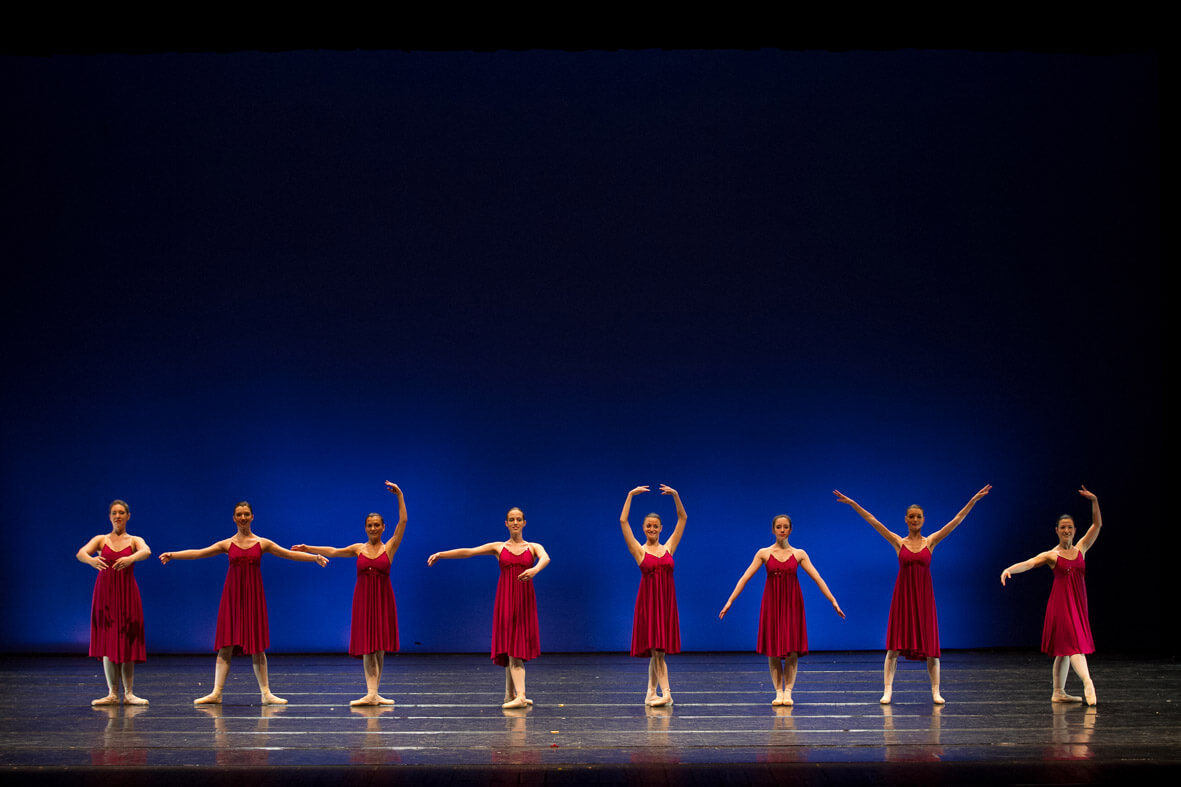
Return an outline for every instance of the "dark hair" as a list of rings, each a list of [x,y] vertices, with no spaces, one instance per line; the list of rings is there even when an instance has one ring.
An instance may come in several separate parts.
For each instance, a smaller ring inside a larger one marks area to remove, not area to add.
[[[772,522],[773,528],[778,518],[783,518],[788,521],[789,527],[793,527],[792,521],[790,516],[786,514],[780,514],[773,517]]]
[[[374,512],[370,512],[372,513],[367,514],[365,518],[366,524],[368,519],[374,517],[378,518],[380,522],[384,525],[386,524],[384,518],[381,514]]]
[[[524,518],[524,514],[523,510],[519,507],[514,506],[509,509],[506,513],[506,522],[513,510],[521,513],[522,518]]]
[[[1065,519],[1070,519],[1073,523],[1074,519],[1073,515],[1067,514],[1062,514],[1057,518],[1057,523],[1061,523],[1061,521]]]
[[[910,504],[906,510],[908,511],[912,509],[917,509],[925,515],[925,511],[921,505],[915,504]]]
[[[644,519],[651,518],[655,518],[658,522],[662,524],[662,520],[659,514],[653,512],[645,515]]]
[[[238,507],[246,507],[253,515],[253,509],[251,504],[247,501],[243,500],[235,504],[234,508],[235,512]]]
[[[121,499],[115,499],[109,504],[108,509],[108,515],[112,508],[117,505],[121,505],[125,509],[128,514],[130,513],[130,507],[126,502]]]

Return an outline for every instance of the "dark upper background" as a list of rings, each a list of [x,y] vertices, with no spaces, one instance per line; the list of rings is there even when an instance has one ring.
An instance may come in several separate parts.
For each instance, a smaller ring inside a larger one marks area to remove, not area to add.
[[[628,488],[665,482],[681,490],[691,519],[676,562],[686,649],[751,649],[762,579],[753,582],[724,623],[715,615],[756,549],[771,543],[770,517],[784,511],[849,616],[842,623],[805,579],[813,649],[881,648],[895,567],[890,547],[829,492],[838,486],[899,531],[905,506],[922,502],[933,530],[987,482],[996,487],[935,557],[944,647],[1037,646],[1049,571],[1022,576],[1002,591],[1001,568],[1051,546],[1058,513],[1089,519],[1080,482],[1099,494],[1109,526],[1089,557],[1092,617],[1100,649],[1172,647],[1161,630],[1164,554],[1148,555],[1162,500],[1159,64],[1155,55],[949,52],[641,52],[160,54],[0,58],[5,341],[3,488],[11,528],[3,590],[5,651],[84,649],[92,571],[71,556],[93,534],[105,531],[110,498],[131,501],[130,529],[160,554],[231,536],[233,503],[253,502],[256,532],[279,542],[344,545],[362,539],[366,512],[397,516],[383,479],[403,485],[412,517],[394,575],[405,650],[484,650],[496,570],[488,558],[424,567],[429,552],[502,538],[503,511],[518,504],[554,562],[538,579],[544,650],[626,649],[637,576],[615,523]],[[325,569],[266,558],[273,650],[344,650],[353,567],[338,560]],[[209,650],[225,558],[138,567],[152,651]],[[672,523],[672,503],[649,494],[636,513],[658,510]]]

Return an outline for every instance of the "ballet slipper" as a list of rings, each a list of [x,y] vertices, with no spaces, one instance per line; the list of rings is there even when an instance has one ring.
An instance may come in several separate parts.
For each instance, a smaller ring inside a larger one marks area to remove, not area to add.
[[[945,704],[945,700],[941,695],[938,687],[932,687],[932,697],[934,705],[941,705]]]
[[[150,703],[147,699],[139,697],[132,693],[126,693],[124,699],[124,703],[131,705],[146,705]]]
[[[502,704],[502,709],[513,709],[526,707],[528,703],[524,696],[519,696],[510,701]]]
[[[205,696],[194,700],[194,704],[202,705],[205,704],[221,704],[222,700],[222,695],[220,691],[215,691]]]
[[[887,687],[879,701],[879,703],[883,705],[887,705],[891,704],[892,700],[892,687]]]
[[[791,691],[784,691],[781,703],[782,706],[789,707],[794,705],[791,694]]]
[[[288,703],[288,700],[273,695],[269,690],[261,694],[261,702],[265,705],[284,705]]]
[[[1097,703],[1097,699],[1094,687],[1093,682],[1089,682],[1084,685],[1084,695],[1087,706],[1095,706]]]
[[[371,706],[379,704],[376,695],[366,695],[358,699],[350,701],[349,705],[354,707],[361,706]]]
[[[1052,702],[1065,703],[1083,702],[1082,697],[1067,694],[1063,689],[1054,689],[1052,696]]]
[[[91,705],[94,706],[98,706],[115,705],[119,704],[119,699],[117,695],[113,694],[110,694],[104,697],[92,700]]]

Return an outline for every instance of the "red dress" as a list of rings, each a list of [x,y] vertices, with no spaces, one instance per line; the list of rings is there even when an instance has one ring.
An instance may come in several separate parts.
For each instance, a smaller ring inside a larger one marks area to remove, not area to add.
[[[888,623],[886,642],[887,649],[900,651],[905,658],[915,660],[940,657],[940,648],[936,607],[930,570],[931,552],[928,546],[915,553],[902,544],[899,551],[899,572],[894,590]]]
[[[652,650],[660,650],[673,655],[680,652],[679,622],[673,573],[675,564],[671,552],[666,550],[664,555],[658,558],[646,552],[640,565],[641,579],[635,607],[631,651],[632,656],[649,658]]]
[[[761,604],[756,652],[771,657],[785,657],[794,652],[801,656],[808,654],[807,634],[803,599],[797,576],[798,562],[793,553],[786,562],[769,555],[765,565],[767,575]]]
[[[349,655],[358,657],[379,651],[396,652],[399,648],[396,605],[390,579],[390,560],[384,549],[377,558],[372,559],[362,554],[357,555],[357,580],[354,593]]]
[[[248,655],[265,651],[269,646],[269,629],[265,596],[262,582],[260,566],[262,552],[260,541],[246,550],[231,541],[229,548],[229,567],[220,602],[215,639],[215,651],[232,645],[236,651]]]
[[[1090,628],[1085,581],[1085,559],[1080,549],[1077,558],[1071,559],[1059,556],[1053,569],[1054,580],[1046,610],[1041,649],[1046,654],[1057,657],[1093,653],[1095,648]]]
[[[510,657],[527,661],[540,655],[538,619],[535,594],[532,580],[521,581],[516,577],[534,564],[534,555],[530,549],[514,555],[508,548],[502,548],[498,556],[500,571],[495,600],[492,637],[491,658],[499,666],[508,666]]]
[[[109,567],[98,572],[92,598],[91,638],[89,656],[101,658],[106,657],[115,663],[142,662],[146,661],[146,652],[142,600],[133,572],[134,564],[118,571],[111,567],[117,559],[134,554],[133,543],[116,553],[105,542],[100,555]]]

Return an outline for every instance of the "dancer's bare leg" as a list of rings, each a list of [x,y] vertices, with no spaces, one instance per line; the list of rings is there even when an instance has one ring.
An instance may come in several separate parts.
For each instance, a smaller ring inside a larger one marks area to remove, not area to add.
[[[104,656],[102,662],[104,674],[108,687],[108,694],[104,697],[96,699],[91,702],[91,706],[114,705],[119,703],[118,692],[118,665],[112,662],[109,658]]]
[[[1069,695],[1065,691],[1065,686],[1070,666],[1070,661],[1069,657],[1058,656],[1054,658],[1053,667],[1053,681],[1052,702],[1082,702],[1082,697]]]
[[[791,706],[794,704],[792,698],[792,692],[797,673],[798,661],[798,653],[793,652],[785,659],[784,675],[783,686],[784,684],[783,699],[780,705]]]
[[[650,705],[654,707],[666,706],[673,704],[665,656],[665,652],[661,650],[653,650],[653,659],[655,675],[655,679],[660,688],[662,695],[651,702]]]
[[[651,706],[657,701],[657,672],[656,668],[657,652],[654,650],[650,652],[650,658],[648,668],[648,683],[645,704]]]
[[[131,705],[148,705],[148,700],[137,696],[134,692],[134,675],[135,663],[130,661],[122,664],[121,669],[124,693],[124,703]]]
[[[1069,662],[1075,672],[1083,682],[1084,696],[1087,705],[1092,706],[1097,705],[1097,699],[1093,683],[1089,673],[1089,670],[1086,658],[1084,654],[1074,654],[1069,657]]]
[[[886,655],[883,669],[884,683],[884,692],[879,702],[884,705],[890,704],[892,700],[892,687],[894,680],[899,653],[897,650],[888,650]]]
[[[380,684],[384,670],[384,659],[385,651],[378,651],[375,655],[376,659],[377,679],[374,689],[375,692],[380,690]],[[376,694],[378,705],[394,705],[395,701],[392,699],[385,698],[379,694]]]
[[[272,694],[269,688],[268,665],[265,652],[252,654],[252,663],[261,694],[261,700],[263,705],[280,705],[287,704],[287,700],[276,696]]]
[[[361,698],[351,701],[349,706],[367,706],[379,704],[377,692],[380,679],[380,670],[377,659],[378,652],[362,654],[362,662],[367,690],[367,694]]]
[[[525,695],[525,671],[523,659],[511,657],[505,671],[509,673],[509,680],[514,691],[514,697],[501,706],[506,709],[526,707],[530,703]]]
[[[770,703],[774,706],[779,706],[783,704],[784,678],[784,673],[782,659],[776,656],[768,656],[768,663],[772,681],[776,691],[776,698]]]
[[[940,663],[939,658],[927,658],[927,669],[930,677],[932,697],[934,704],[939,705],[945,704],[945,700],[940,693]]]
[[[227,646],[218,650],[215,663],[215,680],[213,689],[210,694],[194,700],[194,704],[220,704],[222,700],[222,694],[229,670],[233,652],[233,646]]]

